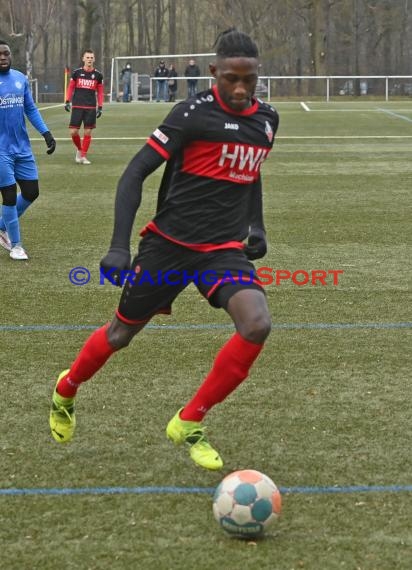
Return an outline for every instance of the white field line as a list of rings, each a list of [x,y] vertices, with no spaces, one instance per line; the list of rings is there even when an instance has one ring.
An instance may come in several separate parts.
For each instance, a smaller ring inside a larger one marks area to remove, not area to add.
[[[308,112],[312,110],[303,102],[300,102],[301,107],[305,110],[303,111],[307,111]]]
[[[377,110],[383,113],[396,118],[407,121],[412,123],[412,119],[403,115],[397,113],[386,109],[378,108]]]
[[[336,139],[354,140],[371,139],[411,139],[412,135],[339,135],[290,135],[288,136],[277,136],[276,139],[317,139],[321,140]],[[144,137],[93,137],[93,141],[145,141],[149,138],[146,136]],[[72,142],[71,138],[54,137],[57,141],[66,142]],[[43,141],[43,138],[33,137],[31,141]]]
[[[50,106],[44,107],[38,107],[39,111],[43,111],[45,110],[52,109],[65,106],[64,105],[64,103],[59,103],[61,104],[55,104]]]

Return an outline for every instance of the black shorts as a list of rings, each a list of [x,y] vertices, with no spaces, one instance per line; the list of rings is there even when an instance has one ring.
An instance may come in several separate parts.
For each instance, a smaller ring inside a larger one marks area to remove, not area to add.
[[[118,318],[128,324],[136,324],[147,321],[156,314],[170,314],[173,301],[190,283],[194,283],[198,290],[209,302],[212,307],[225,308],[231,296],[241,289],[257,289],[263,292],[262,286],[259,284],[253,264],[248,260],[242,250],[234,249],[219,250],[206,253],[194,251],[169,241],[153,233],[149,232],[140,242],[137,256],[133,259],[131,271],[123,275],[123,289],[117,312]]]
[[[93,129],[96,125],[96,108],[89,109],[77,108],[72,108],[70,121],[69,128],[80,128],[82,123],[85,128]]]

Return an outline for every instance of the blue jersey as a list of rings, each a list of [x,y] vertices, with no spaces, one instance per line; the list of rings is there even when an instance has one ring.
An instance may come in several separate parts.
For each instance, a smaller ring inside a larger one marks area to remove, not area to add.
[[[0,155],[7,155],[22,156],[33,155],[25,122],[25,114],[36,130],[42,135],[49,130],[42,118],[33,100],[28,80],[26,76],[17,70],[11,69],[6,73],[0,73]]]

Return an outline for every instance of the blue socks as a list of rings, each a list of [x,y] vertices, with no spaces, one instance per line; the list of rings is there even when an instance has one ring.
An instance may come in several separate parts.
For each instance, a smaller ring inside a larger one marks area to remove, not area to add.
[[[0,230],[6,231],[13,246],[21,242],[19,223],[18,219],[32,203],[24,198],[20,193],[17,197],[17,201],[16,206],[2,206],[2,216],[0,219]]]
[[[17,195],[17,205],[16,203],[18,217],[20,217],[25,211],[32,203],[24,198],[23,197],[21,193]]]
[[[0,220],[0,230],[7,231],[12,247],[20,242],[20,230],[19,226],[17,206],[8,206],[2,205],[2,217]]]

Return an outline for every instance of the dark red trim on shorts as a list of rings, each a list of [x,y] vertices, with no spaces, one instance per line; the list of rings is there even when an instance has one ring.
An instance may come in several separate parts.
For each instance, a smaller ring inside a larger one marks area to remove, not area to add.
[[[68,129],[79,129],[81,128],[81,124],[80,126],[74,125],[69,125]],[[95,123],[94,125],[92,125],[84,126],[85,129],[95,129],[96,127]]]
[[[219,244],[208,243],[196,244],[183,242],[174,238],[163,232],[159,229],[153,221],[151,221],[144,227],[140,233],[141,237],[145,235],[150,231],[156,234],[161,236],[171,242],[181,246],[185,247],[194,251],[203,252],[207,253],[208,252],[226,249],[238,249],[240,250],[244,248],[244,243],[237,241],[232,241]]]
[[[208,300],[211,296],[212,296],[219,286],[223,284],[231,284],[232,281],[240,281],[242,277],[238,276],[233,276],[231,279],[225,278],[220,279],[209,291],[207,295]],[[252,282],[260,286],[261,288],[261,284],[257,279],[253,279],[253,281]],[[250,282],[246,283],[241,283],[247,286]]]
[[[118,309],[116,311],[116,317],[120,320],[126,324],[131,325],[144,324],[149,322],[153,316],[154,316],[158,314],[170,315],[171,314],[171,310],[170,308],[168,309],[160,309],[154,313],[149,317],[147,319],[141,320],[134,320],[128,319],[122,315],[120,313]]]

